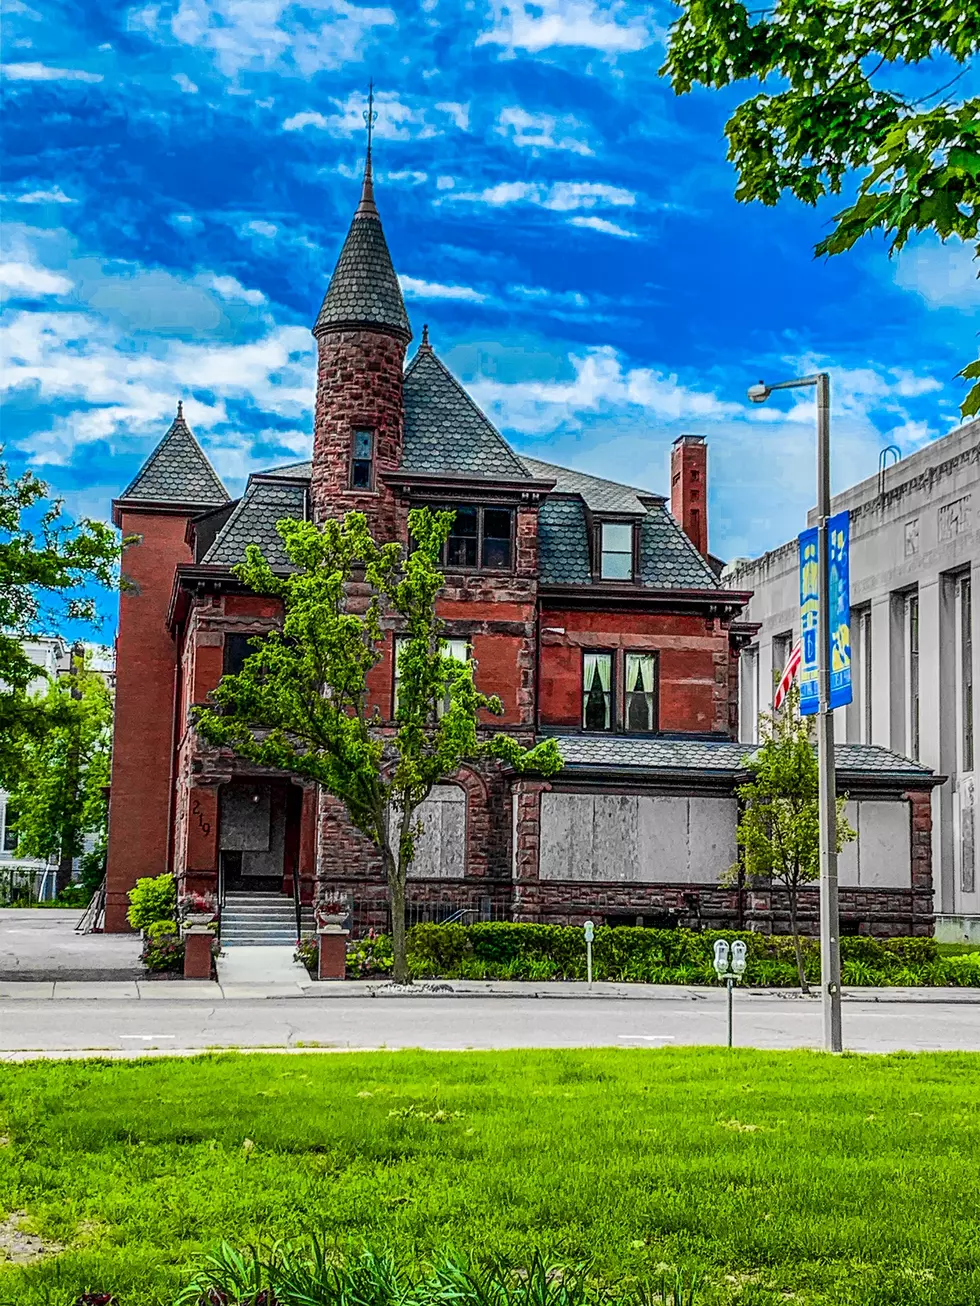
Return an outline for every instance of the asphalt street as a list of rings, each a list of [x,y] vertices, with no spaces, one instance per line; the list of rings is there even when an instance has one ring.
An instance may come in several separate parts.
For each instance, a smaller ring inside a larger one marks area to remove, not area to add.
[[[600,1046],[641,1047],[723,1044],[727,1037],[724,993],[641,1002],[622,999],[446,997],[333,998],[323,1002],[296,996],[210,1000],[204,996],[170,997],[162,991],[151,1000],[74,997],[54,1000],[0,996],[0,1057],[18,1060],[40,1055],[176,1053],[211,1048],[318,1048],[340,1050],[419,1047],[438,1050]],[[845,1048],[855,1051],[936,1050],[980,1050],[980,1005],[934,1002],[851,1002],[844,1009]],[[765,1049],[819,1047],[822,1039],[818,1001],[739,993],[735,1004],[735,1044]]]

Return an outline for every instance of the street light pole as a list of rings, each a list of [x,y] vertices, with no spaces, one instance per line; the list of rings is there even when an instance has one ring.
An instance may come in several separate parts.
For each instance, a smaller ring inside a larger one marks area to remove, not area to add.
[[[749,388],[748,395],[753,402],[762,403],[776,390],[814,386],[816,390],[817,424],[818,606],[818,685],[819,693],[817,723],[820,923],[821,957],[821,988],[824,1048],[833,1052],[842,1052],[840,951],[836,803],[837,799],[833,715],[830,704],[832,626],[830,608],[828,520],[830,516],[830,376],[823,373],[771,385],[761,382]]]
[[[824,1047],[831,1052],[842,1052],[840,955],[834,721],[830,703],[832,628],[830,604],[828,522],[831,508],[830,473],[830,378],[826,372],[816,376],[817,426],[818,595],[819,615],[818,666],[819,688],[818,735],[821,982]]]

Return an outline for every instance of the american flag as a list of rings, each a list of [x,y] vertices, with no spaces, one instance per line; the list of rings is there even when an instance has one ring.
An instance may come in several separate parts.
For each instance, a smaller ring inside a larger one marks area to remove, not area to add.
[[[776,690],[773,702],[773,710],[778,711],[782,705],[790,689],[792,682],[800,667],[802,652],[802,645],[799,640],[793,648],[787,661]]]

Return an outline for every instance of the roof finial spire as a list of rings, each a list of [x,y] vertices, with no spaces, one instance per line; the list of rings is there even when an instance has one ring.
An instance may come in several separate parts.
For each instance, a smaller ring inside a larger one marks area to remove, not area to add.
[[[183,418],[183,405],[182,400],[178,400],[177,407],[177,420],[182,422]]]
[[[431,349],[428,324],[424,324],[422,338],[420,347],[424,349]]]
[[[367,130],[367,143],[364,173],[361,198],[355,216],[362,215],[378,216],[373,193],[372,153],[373,125],[377,118],[377,113],[374,109],[373,78],[369,83],[368,107],[362,114]]]

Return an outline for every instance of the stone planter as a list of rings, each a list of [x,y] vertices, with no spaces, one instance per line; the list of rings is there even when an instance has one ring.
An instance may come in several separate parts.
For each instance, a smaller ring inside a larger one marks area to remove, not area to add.
[[[350,932],[342,928],[340,924],[324,924],[317,928],[318,944],[318,980],[342,980],[346,978],[346,947]]]
[[[211,949],[213,934],[208,924],[191,924],[184,929],[184,942],[185,946],[183,979],[202,980],[210,980],[212,956]]]
[[[192,912],[187,914],[185,918],[186,925],[190,927],[197,927],[210,925],[214,918],[214,914],[209,912],[199,913]]]

